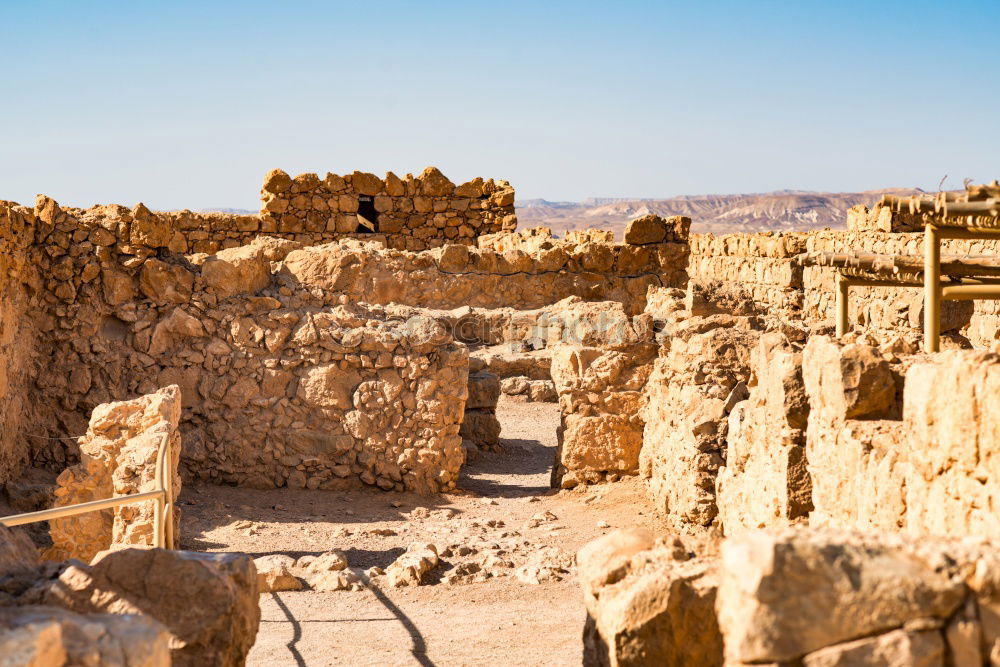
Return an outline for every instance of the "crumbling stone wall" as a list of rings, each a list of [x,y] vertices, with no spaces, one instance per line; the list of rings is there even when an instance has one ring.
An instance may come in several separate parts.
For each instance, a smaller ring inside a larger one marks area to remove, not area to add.
[[[645,423],[639,470],[647,485],[647,491],[660,511],[692,524],[709,525],[718,514],[715,489],[717,472],[724,463],[729,412],[744,398],[750,374],[750,353],[760,334],[752,318],[715,315],[707,317],[693,317],[682,321],[668,330],[669,349],[663,349],[655,362],[645,390],[645,402],[640,416]]]
[[[876,347],[860,343],[843,343],[823,335],[809,339],[803,354],[803,374],[810,404],[806,448],[814,508],[810,516],[811,525],[898,531],[905,526],[905,437],[899,411],[896,382],[902,371],[893,369],[886,355]]]
[[[576,244],[554,240],[539,243],[530,253],[515,247],[512,239],[501,253],[493,249],[499,241],[493,240],[485,249],[452,244],[427,252],[380,250],[369,245],[345,243],[303,248],[288,255],[281,270],[297,283],[334,290],[370,304],[402,304],[428,308],[451,309],[462,307],[497,308],[514,306],[522,310],[539,309],[572,295],[591,301],[612,300],[624,303],[632,315],[644,309],[646,292],[650,286],[683,286],[686,281],[687,243],[665,243],[643,246],[608,243]]]
[[[805,250],[807,233],[769,232],[757,234],[735,234],[716,236],[709,234],[695,234],[690,237],[691,257],[688,271],[692,281],[705,284],[726,283],[738,286],[760,312],[776,310],[797,313],[803,309],[803,269],[794,262],[794,257]]]
[[[447,242],[473,244],[478,235],[515,230],[514,190],[508,182],[478,179],[456,186],[434,167],[428,167],[418,177],[408,174],[402,179],[389,171],[383,180],[372,174],[356,171],[344,177],[329,173],[323,178],[309,172],[292,178],[281,170],[272,170],[265,178],[261,193],[261,232],[353,234],[359,231],[359,204],[362,208],[367,204],[377,232],[385,235],[391,248],[421,250],[442,245]]]
[[[0,484],[12,479],[29,459],[29,436],[22,431],[30,423],[24,418],[29,404],[27,396],[35,335],[26,315],[30,305],[29,293],[34,277],[29,261],[28,247],[33,239],[33,216],[30,210],[12,203],[0,201]]]
[[[417,318],[410,324],[373,319],[367,311],[346,309],[347,295],[289,281],[274,283],[270,259],[278,262],[297,244],[267,237],[211,255],[179,256],[162,247],[96,244],[104,227],[78,228],[78,222],[50,205],[40,211],[33,258],[41,275],[58,275],[40,289],[32,322],[43,333],[37,352],[39,366],[32,397],[38,425],[53,439],[83,432],[87,413],[99,404],[179,384],[183,398],[184,470],[219,482],[265,486],[332,486],[352,477],[382,487],[428,492],[451,488],[461,463],[459,429],[466,392],[467,352],[432,320]],[[76,455],[59,440],[45,440],[34,452],[37,460],[58,465]],[[142,213],[127,225],[129,236],[155,237]]]
[[[86,434],[80,441],[81,462],[62,471],[57,479],[54,506],[58,507],[155,490],[157,474],[156,466],[159,453],[163,447],[167,473],[170,477],[170,502],[175,502],[181,490],[181,481],[178,471],[181,449],[181,439],[178,427],[181,411],[180,388],[173,385],[136,399],[102,405],[95,409]],[[50,521],[50,533],[53,543],[45,556],[51,560],[78,559],[89,562],[100,551],[119,545],[154,545],[154,526],[155,506],[152,500],[112,509]],[[175,509],[172,518],[175,536],[179,534],[179,514]]]
[[[980,538],[940,539],[801,527],[745,531],[722,542],[720,555],[674,538],[657,540],[642,531],[616,531],[585,545],[577,555],[578,573],[588,613],[583,632],[584,665],[690,664],[695,665],[923,665],[930,666],[995,664],[1000,657],[1000,543]]]
[[[727,285],[726,296],[741,292],[759,313],[772,312],[796,313],[806,324],[832,326],[835,320],[835,270],[829,267],[799,267],[793,258],[801,252],[846,252],[857,251],[890,254],[923,255],[923,233],[898,233],[853,224],[852,231],[791,232],[723,235],[697,234],[691,236],[691,257],[689,271],[692,282],[712,287],[720,283]],[[922,288],[851,287],[849,307],[850,323],[855,329],[879,332],[885,337],[900,333],[918,335],[922,325]],[[943,331],[962,331],[975,346],[988,347],[1000,337],[1000,305],[991,301],[943,302]],[[944,240],[942,244],[942,254],[1000,255],[1000,244],[995,241]]]
[[[552,471],[552,487],[571,488],[581,483],[593,483],[637,473],[643,428],[640,410],[644,389],[658,348],[653,341],[652,319],[647,315],[629,318],[621,304],[612,302],[597,303],[577,303],[562,314],[572,324],[575,343],[557,344],[553,350],[551,373],[559,399],[561,415],[555,464]]]
[[[806,463],[806,429],[809,406],[803,381],[801,351],[779,332],[764,333],[753,351],[751,361],[753,372],[749,384],[748,399],[736,404],[729,413],[725,466],[720,469],[716,483],[716,500],[719,511],[719,519],[726,534],[732,534],[741,530],[784,525],[791,522],[805,522],[812,507],[811,482]]]
[[[1000,539],[1000,384],[1000,357],[994,354],[970,351],[950,351],[915,363],[906,373],[903,422],[906,461],[906,525],[909,532],[943,535],[986,535]]]

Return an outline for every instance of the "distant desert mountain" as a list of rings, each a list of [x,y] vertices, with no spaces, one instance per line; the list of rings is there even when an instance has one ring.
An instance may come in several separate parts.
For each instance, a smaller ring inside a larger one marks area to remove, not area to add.
[[[198,213],[224,213],[244,215],[250,215],[258,213],[260,211],[238,208],[206,208],[195,211]]]
[[[539,199],[521,201],[516,204],[519,228],[543,226],[549,227],[560,236],[571,229],[598,228],[615,230],[616,238],[621,238],[626,223],[633,218],[648,214],[665,216],[682,215],[692,218],[692,231],[718,233],[773,231],[800,231],[826,228],[845,229],[847,210],[856,204],[872,205],[885,194],[908,195],[920,193],[920,189],[903,189],[891,188],[853,193],[832,193],[784,190],[775,192],[751,194],[682,196],[664,199],[634,199],[592,198],[579,202],[558,202]]]

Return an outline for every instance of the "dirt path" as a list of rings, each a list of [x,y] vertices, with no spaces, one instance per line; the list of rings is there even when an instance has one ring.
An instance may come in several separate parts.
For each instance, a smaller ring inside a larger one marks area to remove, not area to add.
[[[463,469],[462,493],[433,497],[384,493],[367,489],[345,492],[275,490],[259,491],[202,485],[184,489],[183,548],[240,551],[255,555],[282,553],[298,557],[339,548],[356,571],[389,565],[411,542],[432,542],[440,547],[469,545],[471,550],[520,567],[542,552],[572,554],[587,541],[617,527],[658,525],[636,480],[558,493],[548,488],[559,410],[555,404],[522,403],[502,398],[499,411],[506,451],[484,454]],[[583,604],[571,570],[558,580],[526,584],[514,574],[515,568],[495,570],[499,575],[470,583],[447,583],[458,559],[445,556],[430,585],[402,589],[371,587],[361,591],[267,593],[261,597],[262,623],[249,665],[579,665],[582,654]]]

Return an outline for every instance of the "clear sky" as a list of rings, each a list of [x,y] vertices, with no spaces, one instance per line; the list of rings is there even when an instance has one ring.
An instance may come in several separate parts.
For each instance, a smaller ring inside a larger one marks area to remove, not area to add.
[[[30,203],[41,191],[68,205],[142,201],[154,208],[256,207],[260,183],[266,170],[416,173],[431,163],[457,182],[478,175],[510,179],[521,198],[663,197],[681,194],[755,192],[786,188],[843,191],[899,186],[935,188],[946,173],[953,188],[966,176],[982,182],[1000,176],[1000,0],[939,2],[469,2],[187,2],[61,2],[0,0],[3,57],[0,61],[0,198]]]

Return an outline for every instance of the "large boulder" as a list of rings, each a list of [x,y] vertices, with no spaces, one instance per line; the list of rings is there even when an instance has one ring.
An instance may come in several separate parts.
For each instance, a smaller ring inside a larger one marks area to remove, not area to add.
[[[737,663],[794,661],[823,648],[893,630],[920,619],[937,619],[938,627],[960,607],[967,592],[956,566],[950,573],[947,564],[955,565],[955,559],[930,546],[893,536],[786,528],[777,532],[747,531],[723,543],[717,606],[719,624],[724,638],[727,660]],[[834,664],[871,664],[860,662]]]
[[[142,614],[159,622],[177,639],[172,652],[173,665],[243,665],[256,637],[260,618],[257,575],[252,559],[247,555],[229,553],[211,554],[153,549],[127,549],[103,553],[89,566],[78,563],[70,563],[55,580],[46,582],[29,593],[33,602],[64,607],[78,613]]]
[[[8,528],[0,523],[0,578],[11,575],[18,575],[33,571],[38,566],[40,561],[38,551],[26,533],[18,528]]]
[[[161,624],[150,618],[136,615],[92,614],[83,615],[55,607],[37,606],[0,607],[0,666],[56,667],[82,665],[108,667],[167,667],[171,666],[170,649],[170,634]]]
[[[709,561],[690,557],[681,544],[657,542],[645,531],[615,531],[585,545],[577,555],[578,575],[588,613],[584,631],[584,665],[596,666],[683,665],[701,666],[722,665],[723,645],[715,614],[716,576]]]
[[[212,256],[205,259],[202,265],[202,275],[205,285],[222,298],[245,293],[256,293],[268,286],[271,280],[270,265],[261,246],[248,245],[223,250]]]

